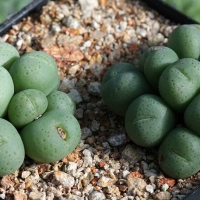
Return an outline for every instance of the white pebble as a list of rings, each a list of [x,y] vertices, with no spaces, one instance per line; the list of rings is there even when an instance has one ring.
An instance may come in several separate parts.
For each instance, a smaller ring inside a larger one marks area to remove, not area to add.
[[[22,178],[24,179],[28,177],[31,173],[30,171],[23,171],[21,175]]]
[[[91,154],[91,152],[87,149],[86,149],[82,152],[84,156],[83,159],[84,161],[82,167],[87,167],[92,165],[92,161],[93,161]]]
[[[122,172],[123,178],[126,178],[127,175],[131,173],[127,170],[125,170]]]
[[[74,18],[70,16],[67,18],[65,25],[66,23],[66,26],[70,28],[77,29],[80,25],[79,21]]]
[[[105,200],[106,199],[104,194],[100,192],[96,191],[92,191],[94,192],[91,192],[88,198],[90,200]]]
[[[65,16],[69,16],[70,14],[68,7],[66,4],[62,4],[61,6],[60,4],[60,7],[62,11],[62,12]]]
[[[67,170],[69,171],[73,171],[77,169],[77,163],[73,162],[68,162]]]
[[[98,22],[94,21],[92,23],[92,27],[93,27],[97,30],[99,30],[101,26]]]
[[[165,183],[165,184],[162,185],[161,188],[162,191],[167,191],[169,187],[169,185]]]
[[[0,198],[3,199],[5,199],[5,193],[1,193],[3,194],[0,194]]]
[[[152,185],[147,185],[146,187],[146,191],[150,193],[153,193],[154,191],[154,189]]]
[[[92,17],[96,22],[101,23],[102,22],[102,18],[101,14],[99,14],[93,13]]]
[[[93,12],[95,8],[98,8],[99,4],[98,5],[98,0],[79,0],[79,3],[81,7],[82,13],[83,11],[83,15],[84,19],[86,17],[90,17],[92,14],[92,10]]]
[[[24,42],[24,40],[20,38],[17,42],[16,44],[18,48],[22,48],[21,47]]]
[[[87,48],[91,46],[92,42],[89,40],[85,42],[84,42],[83,46]]]
[[[142,37],[146,37],[147,35],[147,31],[144,29],[138,28],[136,31],[136,33],[142,36]]]
[[[61,27],[56,23],[53,23],[51,29],[53,33],[59,33],[61,31]]]
[[[127,22],[125,21],[121,21],[119,25],[120,27],[121,32],[122,31],[125,31],[127,27]]]

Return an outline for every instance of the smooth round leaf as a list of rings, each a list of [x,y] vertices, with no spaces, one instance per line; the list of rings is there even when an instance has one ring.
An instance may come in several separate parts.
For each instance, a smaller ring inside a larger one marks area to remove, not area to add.
[[[25,147],[25,151],[28,156],[34,160],[39,162],[46,163],[54,162],[58,161],[69,154],[75,149],[78,144],[80,140],[81,132],[79,123],[73,115],[66,111],[58,110],[52,110],[47,112],[40,118],[30,123],[23,128],[20,132],[21,137],[23,141]]]
[[[144,73],[147,79],[151,85],[155,90],[156,91],[158,91],[158,87],[159,79],[161,75],[165,68],[179,59],[176,53],[171,49],[167,47],[162,46],[159,46],[155,47],[150,47],[150,52],[148,56],[144,65]]]
[[[200,41],[199,37],[200,31],[198,28],[193,25],[185,24],[187,25],[181,25],[174,29],[169,36],[167,46],[172,49],[176,52],[180,59],[183,58],[191,58],[198,59],[200,54]]]
[[[55,110],[53,109],[58,109],[62,110],[67,111],[74,115],[76,109],[76,105],[74,100],[66,93],[65,93],[61,91],[55,90],[51,92],[47,97],[48,102],[48,106],[46,110],[46,111]]]
[[[20,56],[18,51],[15,47],[8,43],[4,42],[0,42],[0,66],[4,67],[5,69],[9,70],[11,66]]]
[[[178,112],[182,113],[193,98],[198,94],[200,87],[200,62],[194,59],[190,58],[183,58],[173,63],[166,68],[161,75],[159,81],[159,91],[161,96],[172,108]]]
[[[169,133],[161,144],[159,150],[158,154],[159,164],[164,173],[165,173],[169,176],[176,179],[182,179],[187,178],[193,175],[199,171],[200,169],[200,161],[199,157],[200,147],[200,138],[195,134],[193,132],[186,128],[185,128],[180,127],[173,130]]]
[[[15,89],[15,93],[27,89],[35,89],[39,90],[45,94],[46,95],[48,95],[51,91],[57,87],[58,79],[58,71],[55,62],[51,56],[43,52],[37,51],[39,52],[32,52],[26,53],[14,62],[9,71],[12,77],[14,84]]]
[[[138,68],[133,65],[124,63],[121,63],[114,65],[105,75],[102,82],[101,88],[101,92],[103,100],[109,109],[115,113],[121,116],[125,116],[126,110],[133,100],[143,94],[150,93],[152,92],[152,90],[144,75],[138,70]]]
[[[0,118],[0,153],[1,151],[0,158],[0,175],[1,177],[9,174],[13,172],[19,168],[22,164],[24,160],[25,154],[24,146],[20,136],[16,129],[11,123],[4,119]]]
[[[0,117],[4,117],[7,113],[7,109],[10,101],[12,97],[14,94],[14,86],[13,81],[9,73],[5,68],[1,67],[0,68],[0,99]]]
[[[28,89],[20,92],[19,92],[13,96],[8,107],[8,117],[10,122],[17,128],[21,128],[31,122],[35,119],[39,117],[45,112],[48,105],[48,102],[46,96],[41,91],[34,89]]]
[[[200,136],[200,122],[199,124],[200,120],[200,94],[198,94],[190,103],[187,107],[184,113],[184,121],[186,125],[189,129],[193,131],[198,135]]]
[[[140,146],[145,147],[153,147],[160,144],[163,139],[175,126],[176,120],[176,116],[173,110],[158,96],[149,94],[146,94],[139,97],[132,102],[128,108],[125,117],[125,127],[128,135],[133,142]]]

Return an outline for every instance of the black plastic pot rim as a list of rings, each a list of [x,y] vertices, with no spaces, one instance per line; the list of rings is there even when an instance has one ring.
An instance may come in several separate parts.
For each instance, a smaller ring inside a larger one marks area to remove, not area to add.
[[[0,36],[1,36],[7,32],[12,26],[18,23],[22,20],[22,18],[26,17],[32,13],[33,12],[38,12],[41,8],[43,5],[47,4],[48,0],[33,0],[33,1],[18,12],[17,13],[10,16],[9,17],[6,21],[0,24]]]

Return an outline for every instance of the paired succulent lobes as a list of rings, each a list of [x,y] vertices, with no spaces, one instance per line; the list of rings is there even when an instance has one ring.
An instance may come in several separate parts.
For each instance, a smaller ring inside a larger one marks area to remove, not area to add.
[[[150,94],[146,94],[139,97],[132,102],[128,108],[125,117],[125,126],[127,133],[132,141],[137,144],[144,147],[153,147],[161,143],[163,139],[168,133],[170,131],[175,127],[176,121],[176,117],[174,111],[168,106],[166,104],[161,98],[155,95]]]
[[[25,148],[26,154],[31,158],[37,161],[44,163],[54,162],[59,160],[71,153],[78,144],[81,135],[80,126],[78,122],[73,115],[66,111],[58,110],[52,110],[47,112],[40,118],[24,127],[20,132]]]
[[[189,25],[185,24],[187,25],[181,25],[174,29],[170,35],[169,36],[167,46],[176,52],[179,57],[179,59],[184,58],[189,58],[198,59],[200,55],[200,42],[199,38],[200,30],[198,26],[199,25]]]
[[[186,108],[192,99],[199,93],[200,89],[200,62],[192,58],[183,58],[173,63],[167,67],[161,75],[160,77],[159,84],[159,90],[160,94],[165,101],[175,110],[178,112],[183,113]]]
[[[163,171],[168,175],[174,178],[179,179],[187,178],[198,172],[200,167],[200,161],[199,157],[200,147],[200,138],[187,128],[177,128],[168,133],[167,135],[163,142],[161,144],[159,150],[158,157],[160,166]]]
[[[48,101],[45,95],[41,91],[34,89],[27,89],[19,92],[13,96],[10,102],[8,109],[8,117],[10,122],[17,128],[21,128],[31,122],[35,119],[39,117],[45,112],[48,105]]]
[[[158,92],[158,85],[159,79],[162,73],[165,69],[167,67],[179,59],[176,53],[171,49],[167,47],[157,46],[153,47],[151,47],[149,48],[150,52],[149,52],[144,64],[144,73],[146,78],[149,82],[156,92]]]
[[[105,75],[102,81],[101,92],[103,100],[110,110],[121,116],[125,116],[126,111],[131,102],[136,98],[143,94],[150,93],[152,93],[152,90],[150,86],[144,76],[138,69],[137,67],[131,64],[127,63],[121,63],[114,65]]]
[[[57,90],[53,90],[47,97],[48,102],[48,106],[46,110],[46,111],[55,110],[53,109],[58,109],[62,110],[67,111],[70,113],[74,115],[75,114],[76,106],[75,102],[70,96],[63,92]]]

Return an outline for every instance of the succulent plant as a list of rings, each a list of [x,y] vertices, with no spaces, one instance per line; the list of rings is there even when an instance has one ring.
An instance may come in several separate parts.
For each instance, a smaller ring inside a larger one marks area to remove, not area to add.
[[[143,73],[135,66],[129,63],[118,63],[111,67],[107,72],[103,78],[101,88],[101,92],[103,100],[110,110],[121,116],[125,116],[126,111],[131,102],[140,95],[148,93],[152,93],[152,90]]]
[[[4,119],[0,118],[0,153],[1,151],[0,158],[0,175],[1,177],[5,175],[7,175],[13,172],[19,168],[22,164],[24,160],[25,155],[24,146],[20,136],[18,132],[14,126],[8,121]]]
[[[187,127],[198,135],[200,136],[200,123],[199,125],[200,119],[200,94],[198,94],[190,103],[187,107],[184,113],[184,121]]]
[[[194,59],[190,58],[183,58],[169,65],[163,72],[160,77],[159,82],[159,91],[161,96],[172,108],[178,112],[184,112],[185,109],[192,99],[198,94],[200,87],[199,82],[200,84],[200,62]]]
[[[172,31],[169,36],[167,46],[172,49],[176,52],[180,59],[183,58],[191,58],[198,59],[200,54],[200,42],[199,38],[200,30],[196,27],[192,25],[185,25],[185,24],[179,26]]]
[[[141,56],[138,63],[138,67],[143,73],[144,71],[144,67],[146,60],[151,53],[152,53],[151,48],[152,48],[156,47],[154,46],[151,47],[146,49]]]
[[[0,42],[0,66],[1,66],[7,69],[8,71],[10,67],[14,62],[16,60],[20,57],[19,53],[15,47],[8,43],[2,42]]]
[[[168,133],[170,131],[175,127],[176,121],[176,116],[173,110],[158,96],[150,94],[144,94],[134,100],[130,105],[127,110],[125,117],[125,125],[126,131],[131,140],[138,145],[145,147],[153,147],[161,143],[163,139]]]
[[[6,115],[8,106],[11,99],[14,94],[14,85],[11,77],[9,73],[4,67],[0,67],[0,98],[0,117],[4,117]]]
[[[69,154],[75,149],[78,144],[80,140],[81,132],[79,123],[73,115],[66,111],[60,110],[52,110],[44,113],[42,117],[30,123],[23,128],[20,132],[20,134],[24,144],[26,154],[31,158],[36,161],[44,163],[48,163],[58,161]]]
[[[158,85],[159,79],[162,73],[167,66],[173,63],[179,59],[176,53],[171,49],[167,47],[161,46],[156,46],[154,47],[150,47],[150,52],[148,55],[144,64],[144,73],[147,79],[156,92],[158,92]]]
[[[74,100],[66,93],[65,93],[61,91],[55,90],[51,92],[47,97],[48,102],[48,106],[46,110],[47,111],[53,110],[56,109],[64,110],[69,112],[74,115],[76,109],[76,105]]]
[[[46,95],[47,95],[57,86],[58,82],[58,70],[55,62],[51,56],[43,52],[37,51],[33,52],[30,52],[23,55],[18,59],[14,62],[9,71],[12,77],[14,84],[15,89],[15,93],[27,89],[35,89],[39,90],[45,94]]]
[[[200,170],[200,161],[199,157],[200,147],[200,137],[199,137],[187,128],[180,127],[174,129],[167,135],[163,141],[160,146],[158,155],[159,163],[160,166],[164,173],[165,173],[169,176],[176,179],[180,179],[187,178],[196,173]]]
[[[26,89],[28,90],[23,90],[14,95],[11,100],[8,107],[8,117],[10,122],[17,128],[21,128],[31,122],[35,119],[39,117],[45,112],[48,105],[48,102],[46,97],[41,91],[34,89]]]

